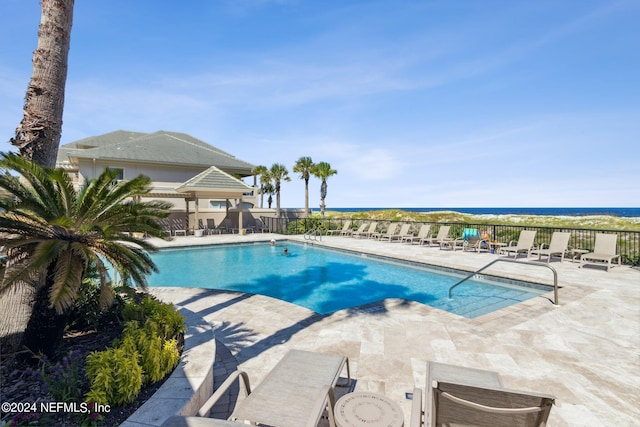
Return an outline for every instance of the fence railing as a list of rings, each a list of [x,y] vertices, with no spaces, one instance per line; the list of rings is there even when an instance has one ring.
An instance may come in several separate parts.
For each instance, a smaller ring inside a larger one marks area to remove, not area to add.
[[[591,251],[594,247],[596,234],[601,233],[614,234],[618,236],[617,249],[623,263],[629,265],[640,265],[640,231],[593,229],[557,227],[527,226],[477,223],[397,221],[412,224],[412,232],[416,233],[422,224],[428,224],[432,225],[431,234],[435,235],[442,224],[451,226],[449,236],[453,238],[461,237],[464,228],[478,228],[481,234],[488,233],[491,239],[506,243],[517,241],[520,233],[524,229],[536,231],[535,245],[548,244],[554,231],[570,232],[569,248]],[[285,235],[304,234],[311,230],[316,229],[326,234],[327,230],[341,229],[345,221],[350,220],[352,229],[357,229],[362,222],[368,222],[372,220],[337,218],[326,219],[316,218],[302,218],[298,219],[262,217],[263,222],[267,225],[270,231]],[[378,231],[385,231],[389,224],[396,221],[378,221]]]

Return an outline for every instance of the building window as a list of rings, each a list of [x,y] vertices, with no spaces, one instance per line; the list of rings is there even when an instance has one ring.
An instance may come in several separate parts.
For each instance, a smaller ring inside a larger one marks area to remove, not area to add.
[[[124,178],[124,169],[122,168],[116,168],[108,167],[109,171],[117,173],[116,174],[116,180],[123,180]]]
[[[209,200],[209,207],[213,209],[216,209],[225,210],[227,205],[226,201],[216,200]]]

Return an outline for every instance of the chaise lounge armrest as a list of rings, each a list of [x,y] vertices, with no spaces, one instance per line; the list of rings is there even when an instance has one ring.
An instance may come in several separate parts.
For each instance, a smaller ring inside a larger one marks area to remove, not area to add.
[[[251,388],[249,378],[247,373],[243,371],[234,371],[218,388],[199,410],[197,415],[201,417],[207,417],[211,409],[220,398],[226,393],[230,386],[234,384],[236,380],[239,376],[241,380],[240,382],[244,385],[246,394],[249,395],[251,392]]]
[[[421,427],[424,425],[423,420],[422,390],[422,389],[416,387],[413,391],[412,404],[411,408],[410,423],[410,427]]]

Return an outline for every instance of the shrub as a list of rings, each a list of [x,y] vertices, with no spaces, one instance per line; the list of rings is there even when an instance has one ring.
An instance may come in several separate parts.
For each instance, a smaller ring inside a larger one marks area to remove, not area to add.
[[[131,352],[126,348],[112,348],[101,352],[94,352],[87,356],[86,373],[90,381],[90,390],[86,396],[86,401],[102,404],[121,405],[134,401],[142,386],[142,368],[138,362],[139,355],[135,351]]]
[[[86,279],[82,282],[78,297],[70,314],[68,325],[69,329],[85,329],[90,328],[97,329],[102,325],[114,322],[118,322],[121,317],[124,304],[124,298],[116,293],[113,304],[109,307],[102,307],[100,303],[100,288],[97,282],[91,279]]]
[[[186,331],[186,327],[184,317],[176,310],[172,304],[163,303],[146,294],[140,303],[130,302],[125,305],[123,312],[123,316],[126,321],[153,322],[151,326],[161,338],[165,339],[174,338]]]
[[[154,322],[148,321],[141,329],[137,322],[133,321],[128,323],[125,328],[124,337],[120,347],[126,349],[131,353],[136,352],[139,356],[139,361],[143,371],[143,383],[153,383],[159,381],[170,372],[177,364],[179,360],[179,352],[177,346],[177,341],[174,339],[165,340],[158,335]]]
[[[103,404],[117,405],[129,403],[134,400],[143,384],[153,383],[162,379],[178,364],[180,356],[177,337],[186,330],[184,317],[174,309],[172,304],[163,303],[147,294],[136,294],[128,298],[121,314],[127,321],[121,339],[114,341],[114,347],[103,352],[93,352],[87,359],[87,375],[92,386],[86,397],[87,401]],[[129,359],[128,364],[122,364],[123,357]],[[123,366],[127,366],[123,371],[119,368]],[[124,374],[128,379],[121,378]]]

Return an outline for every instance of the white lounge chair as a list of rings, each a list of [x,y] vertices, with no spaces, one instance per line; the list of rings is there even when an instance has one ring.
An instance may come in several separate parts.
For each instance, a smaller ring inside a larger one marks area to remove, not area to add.
[[[398,229],[398,223],[390,223],[385,233],[379,233],[377,232],[372,234],[371,237],[379,240],[388,239],[390,240],[392,236],[396,234],[396,232]]]
[[[348,359],[343,356],[291,349],[252,392],[248,375],[242,371],[236,371],[222,384],[198,411],[198,417],[207,417],[212,408],[219,399],[225,396],[229,388],[240,379],[245,388],[246,398],[237,401],[232,414],[225,423],[211,424],[192,420],[194,417],[171,417],[161,427],[208,426],[234,426],[239,424],[231,421],[249,422],[253,425],[265,425],[283,427],[316,427],[326,410],[330,427],[334,427],[333,407],[335,406],[334,389],[346,365],[347,377],[346,386],[351,382]]]
[[[368,227],[364,230],[360,232],[354,232],[352,236],[358,238],[362,237],[366,237],[368,238],[373,236],[377,227],[378,222],[371,222]]]
[[[418,388],[414,389],[410,427],[433,426],[484,426],[488,427],[545,426],[556,398],[550,395],[505,389],[498,373],[494,372],[432,362],[427,362],[426,395],[424,418],[424,425],[422,421],[422,390]]]
[[[538,260],[541,260],[543,255],[547,257],[547,263],[549,263],[553,255],[559,255],[561,259],[561,262],[564,261],[565,253],[567,252],[569,240],[572,234],[568,232],[555,232],[552,235],[551,240],[547,248],[545,248],[543,243],[540,248],[531,251],[531,255],[538,255]]]
[[[437,236],[435,237],[426,238],[421,240],[421,244],[427,244],[428,247],[434,244],[439,246],[443,242],[447,240],[452,240],[449,236],[448,237],[451,226],[444,225],[439,228]]]
[[[354,230],[349,229],[344,232],[345,233],[340,235],[345,235],[353,237],[360,234],[364,232],[365,230],[369,225],[369,223],[365,222],[364,222],[359,225],[358,229]]]
[[[580,267],[589,264],[594,264],[601,265],[606,264],[606,271],[609,271],[612,261],[617,258],[619,267],[621,264],[621,258],[619,254],[617,254],[617,235],[613,234],[607,234],[599,233],[595,235],[595,243],[593,252],[583,254],[580,259]]]
[[[402,242],[406,242],[412,244],[416,239],[420,245],[421,243],[422,245],[421,240],[422,241],[430,236],[430,232],[431,226],[430,224],[422,224],[417,235],[406,235],[408,236],[402,238]]]
[[[336,234],[343,235],[349,231],[351,224],[351,220],[346,220],[343,224],[343,226],[340,230],[340,228],[329,230],[327,230],[326,235],[331,235]]]
[[[536,230],[522,230],[520,234],[517,242],[511,241],[508,246],[506,246],[501,249],[501,253],[509,256],[513,254],[515,259],[522,253],[527,253],[527,258],[530,256],[534,246],[534,242],[536,234]]]
[[[409,232],[411,225],[412,224],[403,224],[400,228],[399,232],[398,233],[393,235],[389,237],[389,242],[398,241],[402,241],[404,238],[409,237]]]

